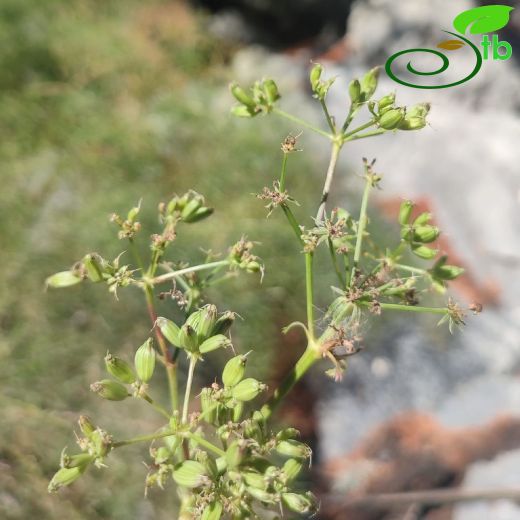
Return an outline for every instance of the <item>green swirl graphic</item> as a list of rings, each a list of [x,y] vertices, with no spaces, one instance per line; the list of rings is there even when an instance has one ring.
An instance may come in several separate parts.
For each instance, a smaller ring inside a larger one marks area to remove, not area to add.
[[[437,89],[453,87],[469,81],[479,72],[483,62],[482,56],[477,46],[462,35],[448,31],[442,31],[448,34],[452,35],[462,40],[472,48],[476,57],[476,63],[474,68],[468,76],[456,82],[444,85],[416,85],[400,79],[396,76],[392,70],[392,65],[395,60],[402,55],[417,52],[424,52],[436,55],[442,60],[442,65],[434,71],[430,72],[425,72],[417,71],[409,61],[407,67],[408,71],[416,75],[427,76],[431,76],[439,74],[445,71],[449,66],[449,60],[447,56],[441,52],[436,50],[420,48],[404,50],[394,54],[387,61],[385,65],[385,69],[389,77],[393,80],[402,85],[414,88],[425,89]]]

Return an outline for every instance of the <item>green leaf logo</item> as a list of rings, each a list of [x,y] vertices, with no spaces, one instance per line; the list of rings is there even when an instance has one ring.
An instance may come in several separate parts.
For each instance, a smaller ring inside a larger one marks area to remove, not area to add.
[[[503,5],[489,5],[475,8],[465,11],[458,15],[454,20],[453,24],[456,30],[463,34],[465,34],[469,26],[471,34],[482,34],[496,31],[504,27],[508,24],[511,12],[514,7]]]

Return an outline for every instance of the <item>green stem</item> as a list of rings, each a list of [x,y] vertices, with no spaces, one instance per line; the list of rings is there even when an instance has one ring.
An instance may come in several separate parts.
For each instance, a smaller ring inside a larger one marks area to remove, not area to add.
[[[142,261],[141,257],[134,241],[133,238],[129,238],[130,250],[131,248],[132,253],[137,264],[142,274],[143,272],[144,274],[144,265]]]
[[[328,240],[328,244],[329,252],[331,257],[332,263],[339,281],[342,288],[346,287],[344,278],[339,268],[339,267],[336,254],[334,250],[333,243],[329,236]]]
[[[172,412],[178,409],[178,391],[177,370],[177,366],[173,361],[163,336],[158,327],[155,327],[155,334],[164,360],[164,364],[167,375]],[[153,300],[153,290],[150,285],[146,285],[144,290],[146,298],[147,306],[150,318],[153,324],[155,324],[157,317]]]
[[[193,272],[214,268],[220,266],[228,265],[230,261],[226,260],[222,260],[213,262],[189,267],[175,271],[169,272],[151,279],[150,282],[153,285],[179,277],[179,276]]]
[[[152,441],[158,439],[178,434],[176,431],[167,430],[169,431],[162,432],[158,434],[151,434],[139,436],[126,440],[115,442],[112,445],[113,448],[117,448],[144,442]]]
[[[289,223],[295,234],[299,242],[303,245],[303,240],[301,236],[301,229],[293,213],[287,204],[283,203],[281,207],[285,214]]]
[[[157,269],[160,258],[162,253],[161,253],[157,250],[152,251],[152,256],[150,264],[148,269],[147,274],[148,277],[152,277],[154,276]]]
[[[313,253],[308,251],[305,255],[306,286],[306,297],[307,319],[307,326],[310,338],[314,340],[314,314],[313,291]]]
[[[280,205],[298,240],[299,242],[303,244],[303,241],[301,237],[301,230],[299,225],[293,213],[288,204],[284,203]],[[285,186],[287,167],[288,154],[284,152],[283,156],[281,172],[280,176],[279,187],[281,192],[285,191]]]
[[[352,121],[355,115],[359,109],[359,105],[357,104],[351,103],[347,117],[342,127],[341,133],[344,134],[348,128]]]
[[[428,274],[426,270],[400,264],[394,264],[394,267],[403,271],[405,271],[414,274],[420,275],[424,275]]]
[[[381,309],[420,313],[441,314],[445,314],[449,313],[449,309],[445,308],[428,307],[416,306],[400,304],[384,303],[380,303]],[[369,307],[373,303],[369,302],[358,301],[357,304]]]
[[[387,130],[382,129],[378,129],[373,131],[362,134],[353,135],[345,139],[345,141],[350,141],[371,137],[381,135],[387,132]]]
[[[370,121],[351,131],[342,135],[344,136],[342,136],[343,141],[347,140],[359,132],[366,129],[372,127],[376,122],[374,119]]]
[[[362,201],[358,223],[356,242],[353,262],[350,281],[351,285],[355,277],[355,272],[358,267],[361,256],[363,240],[367,222],[367,211],[369,196],[371,188],[371,182],[367,175],[365,188],[363,194]]]
[[[343,255],[344,266],[345,268],[346,278],[345,283],[346,281],[346,287],[349,287],[351,283],[351,279],[350,274],[351,271],[350,266],[350,261],[349,257],[350,255],[348,252]]]
[[[225,456],[225,451],[218,447],[196,434],[189,432],[187,432],[182,435],[191,439],[201,445],[212,451],[216,454],[220,456]]]
[[[181,421],[183,424],[187,423],[188,415],[189,404],[195,366],[196,366],[197,358],[191,355],[189,366],[184,401],[183,406],[182,417]]]
[[[277,108],[273,108],[272,112],[291,121],[309,129],[321,135],[330,139],[334,139],[334,135],[332,135],[320,129],[301,119],[283,111]]]
[[[332,146],[331,155],[325,181],[321,199],[319,208],[315,219],[317,223],[322,222],[325,214],[326,204],[330,191],[340,151],[342,146],[342,142],[334,141]]]
[[[279,183],[279,188],[282,193],[285,191],[286,172],[287,170],[288,153],[283,153],[282,165]]]
[[[334,123],[333,118],[331,117],[325,102],[324,99],[320,99],[320,103],[324,112],[328,124],[331,131],[333,135],[336,135],[336,129]]]
[[[265,419],[269,418],[277,407],[295,385],[308,371],[315,363],[319,359],[320,355],[315,347],[309,344],[306,349],[293,368],[287,375],[279,387],[275,391],[269,400],[262,408],[261,412]]]
[[[140,397],[146,401],[157,411],[166,418],[170,420],[170,414],[162,407],[154,402],[151,398],[151,397],[146,394],[145,394]]]

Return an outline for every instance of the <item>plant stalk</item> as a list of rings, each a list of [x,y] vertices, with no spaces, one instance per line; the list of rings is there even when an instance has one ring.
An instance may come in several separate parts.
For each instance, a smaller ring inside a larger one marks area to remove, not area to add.
[[[164,360],[164,364],[167,375],[170,399],[172,412],[178,409],[178,392],[177,369],[177,365],[173,361],[163,336],[159,329],[155,326],[155,334]],[[157,317],[153,300],[153,290],[150,285],[146,285],[145,288],[146,301],[149,314],[152,324],[155,324]]]
[[[292,115],[277,108],[272,108],[272,112],[293,122],[297,124],[307,128],[329,139],[334,139],[334,135],[328,133],[299,118]]]
[[[264,418],[268,419],[294,386],[308,371],[320,357],[320,355],[314,343],[309,343],[306,349],[293,368],[287,375],[268,401],[262,408],[261,412]]]
[[[410,305],[387,303],[380,303],[381,309],[385,310],[393,310],[418,313],[442,314],[444,315],[449,313],[449,308],[426,307]],[[358,301],[357,304],[369,307],[371,304],[371,302]]]
[[[191,355],[189,366],[184,401],[183,406],[182,417],[181,421],[183,424],[187,423],[188,415],[189,404],[194,372],[197,360],[197,358]]]
[[[152,278],[149,282],[153,285],[179,277],[179,276],[193,272],[209,269],[230,264],[228,260],[223,260],[197,265],[174,271]]]
[[[355,277],[355,273],[360,261],[362,249],[362,245],[367,222],[367,211],[368,203],[371,187],[371,183],[367,174],[365,188],[363,194],[358,225],[355,249],[352,270],[350,280],[351,285]]]
[[[316,217],[316,223],[322,222],[325,214],[326,204],[330,191],[340,151],[342,146],[342,142],[334,141],[332,147],[331,155],[325,181],[319,208]]]

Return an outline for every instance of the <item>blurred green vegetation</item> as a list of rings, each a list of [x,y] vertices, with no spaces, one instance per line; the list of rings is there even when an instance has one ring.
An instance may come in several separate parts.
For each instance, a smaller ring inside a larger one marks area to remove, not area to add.
[[[265,221],[265,210],[253,195],[278,174],[280,163],[279,143],[291,129],[272,121],[234,121],[228,114],[232,101],[226,88],[230,78],[227,65],[233,53],[204,33],[204,21],[188,11],[182,2],[151,0],[3,0],[0,4],[0,244],[0,373],[2,418],[0,426],[0,518],[13,519],[175,518],[175,494],[172,489],[143,499],[146,451],[136,447],[109,457],[110,469],[90,471],[80,482],[56,496],[47,495],[46,486],[57,465],[61,448],[74,445],[73,427],[80,413],[88,413],[95,422],[120,438],[150,431],[157,419],[141,403],[119,404],[102,402],[87,390],[89,383],[103,376],[103,357],[107,350],[129,358],[150,332],[141,293],[134,289],[121,290],[119,303],[103,287],[84,285],[64,291],[43,291],[43,283],[47,275],[66,268],[90,250],[112,259],[127,246],[116,239],[117,229],[107,221],[111,211],[124,212],[143,197],[143,254],[147,254],[146,237],[154,231],[156,203],[191,187],[204,194],[217,213],[211,219],[189,229],[173,246],[170,259],[196,261],[204,256],[200,248],[223,251],[244,234],[259,243],[258,253],[266,262],[267,274],[261,286],[257,276],[241,276],[210,294],[222,310],[230,308],[245,318],[235,327],[234,340],[240,350],[256,347],[254,362],[265,377],[276,370],[277,350],[283,347],[279,327],[303,315],[302,263],[297,254],[298,248],[279,214]],[[310,176],[314,159],[296,153],[289,168],[306,182],[295,183],[294,194],[303,204],[321,181]],[[172,313],[172,302],[162,304],[161,314]],[[206,364],[205,376],[213,380],[212,365]]]

